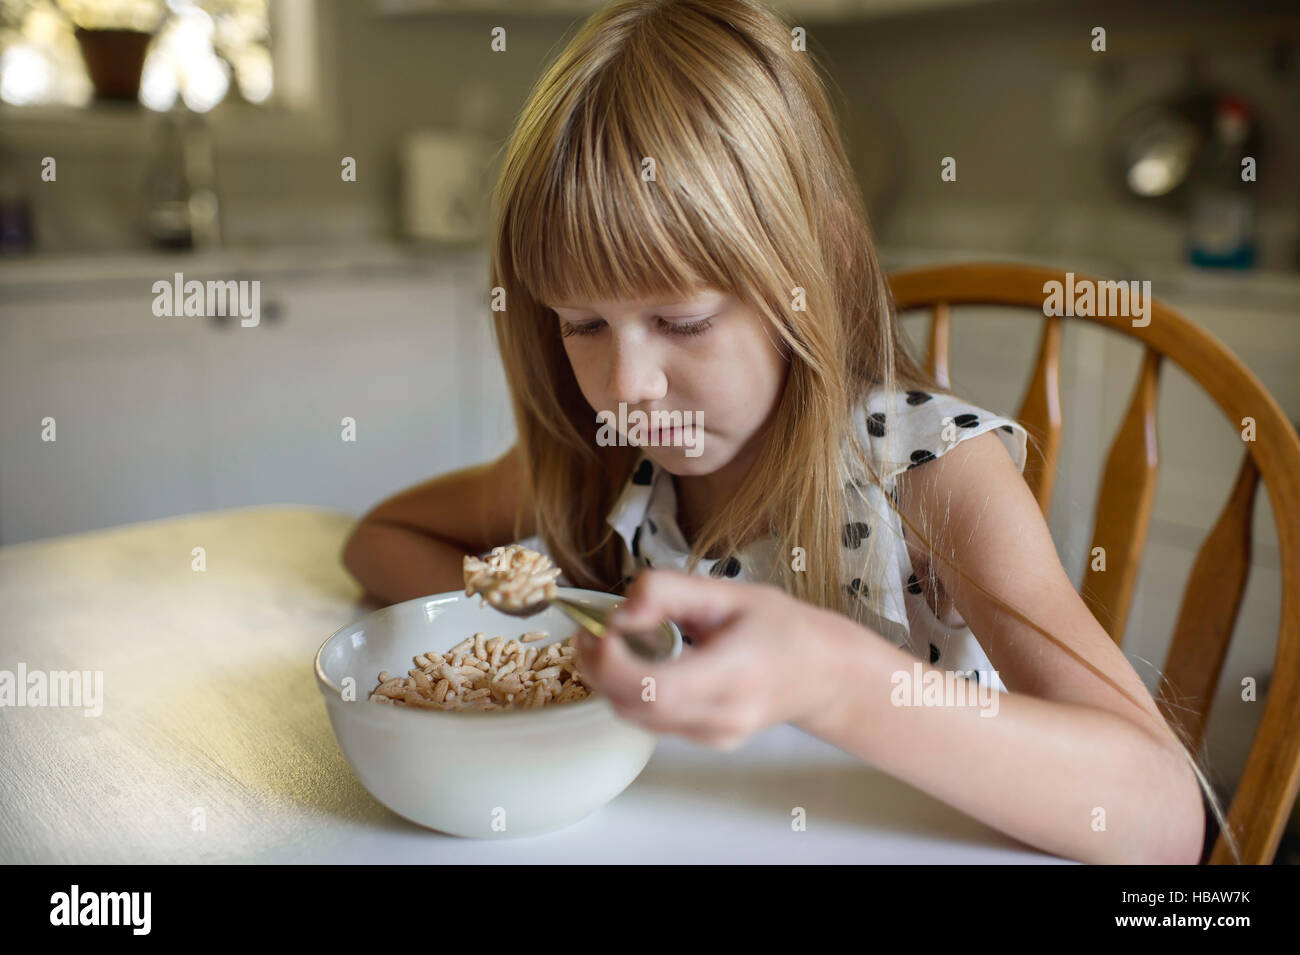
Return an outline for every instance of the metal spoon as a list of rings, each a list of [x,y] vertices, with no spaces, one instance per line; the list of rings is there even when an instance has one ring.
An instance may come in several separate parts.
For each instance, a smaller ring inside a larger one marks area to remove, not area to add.
[[[517,609],[498,605],[489,600],[489,604],[501,612],[511,616],[530,617],[552,606],[556,607],[598,637],[604,638],[607,633],[606,622],[610,612],[577,603],[558,596],[549,600],[544,599]],[[621,633],[634,653],[649,661],[660,662],[673,656],[677,641],[672,625],[665,620],[656,630]]]

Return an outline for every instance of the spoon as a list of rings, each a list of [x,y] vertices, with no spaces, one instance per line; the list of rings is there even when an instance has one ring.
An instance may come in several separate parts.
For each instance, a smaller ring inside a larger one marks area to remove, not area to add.
[[[541,612],[551,606],[556,607],[598,637],[604,638],[607,634],[606,622],[610,612],[579,604],[561,597],[554,597],[549,600],[545,598],[519,608],[500,606],[489,601],[490,606],[510,616],[529,617]],[[676,641],[672,625],[665,620],[656,630],[622,633],[631,650],[644,659],[654,662],[666,660],[672,656]]]

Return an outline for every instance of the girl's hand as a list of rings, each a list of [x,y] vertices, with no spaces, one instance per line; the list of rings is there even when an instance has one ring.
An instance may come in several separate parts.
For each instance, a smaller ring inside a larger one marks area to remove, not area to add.
[[[656,732],[675,733],[716,749],[733,750],[755,733],[777,723],[799,720],[835,700],[833,648],[836,614],[795,599],[775,586],[691,575],[675,569],[647,569],[630,585],[627,599],[609,618],[609,635],[602,639],[582,629],[575,639],[579,665],[586,681],[609,700],[620,716]],[[671,619],[695,641],[677,660],[655,665],[636,656],[616,632],[651,628],[664,618]]]

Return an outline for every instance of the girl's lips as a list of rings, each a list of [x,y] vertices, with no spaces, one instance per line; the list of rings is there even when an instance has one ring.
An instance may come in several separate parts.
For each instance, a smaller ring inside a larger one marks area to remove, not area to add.
[[[697,426],[693,428],[688,432],[684,432],[682,427],[674,426],[674,427],[656,432],[656,437],[660,445],[678,445],[683,443],[685,439],[684,434],[689,433],[693,438],[697,435],[701,433],[703,429]]]

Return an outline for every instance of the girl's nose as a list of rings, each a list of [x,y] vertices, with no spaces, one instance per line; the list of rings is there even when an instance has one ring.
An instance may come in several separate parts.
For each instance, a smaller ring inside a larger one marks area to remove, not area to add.
[[[615,343],[610,365],[607,393],[615,400],[632,405],[652,402],[663,398],[666,392],[666,377],[652,345],[644,342],[634,343]]]

